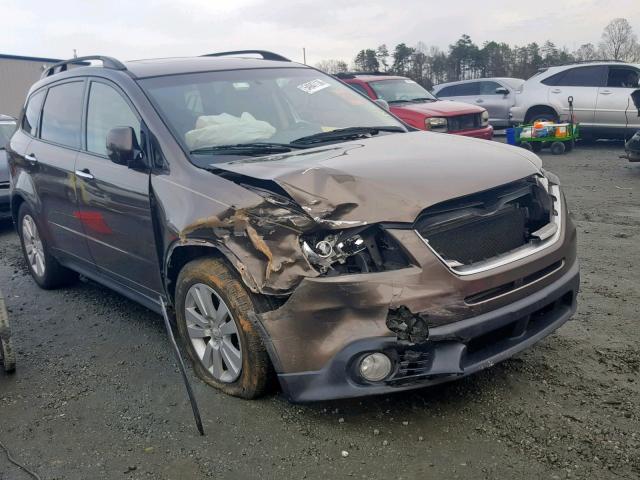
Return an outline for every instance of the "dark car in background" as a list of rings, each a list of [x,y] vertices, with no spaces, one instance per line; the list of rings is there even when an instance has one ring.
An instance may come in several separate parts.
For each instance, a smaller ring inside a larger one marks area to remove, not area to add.
[[[493,78],[484,78],[444,83],[434,86],[433,91],[434,95],[441,99],[477,105],[486,109],[489,114],[489,122],[493,127],[504,128],[510,126],[510,110],[515,104],[516,93],[525,81],[521,79],[505,77],[497,77]]]
[[[0,219],[1,219],[9,215],[10,198],[9,191],[9,175],[6,151],[6,146],[8,143],[16,128],[16,120],[9,116],[0,114]]]
[[[485,108],[456,102],[445,102],[441,101],[416,82],[406,77],[385,74],[377,72],[373,73],[355,72],[357,73],[340,73],[335,75],[353,88],[373,100],[384,100],[389,106],[391,112],[408,124],[417,129],[445,133],[449,133],[490,140],[493,138],[493,129],[489,122],[489,116]]]
[[[544,338],[569,319],[575,309],[579,280],[575,232],[557,177],[541,168],[540,159],[533,153],[494,142],[409,129],[388,111],[329,75],[269,52],[229,52],[209,56],[123,62],[107,57],[86,57],[56,64],[31,89],[10,147],[12,212],[31,275],[42,288],[57,288],[82,274],[160,313],[167,303],[197,374],[207,383],[231,395],[252,399],[264,392],[274,371],[290,400],[307,401],[395,392],[453,380],[494,365]],[[98,61],[102,65],[67,68],[73,62]],[[254,53],[264,58],[237,58]]]

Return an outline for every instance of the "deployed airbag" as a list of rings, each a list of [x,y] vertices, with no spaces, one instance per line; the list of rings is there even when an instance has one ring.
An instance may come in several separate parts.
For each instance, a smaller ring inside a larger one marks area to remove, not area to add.
[[[244,112],[238,117],[225,113],[219,115],[201,116],[196,121],[195,129],[186,132],[185,139],[188,147],[192,150],[209,147],[242,143],[250,143],[269,139],[275,134],[276,130],[272,125],[265,121],[258,120],[248,112]]]

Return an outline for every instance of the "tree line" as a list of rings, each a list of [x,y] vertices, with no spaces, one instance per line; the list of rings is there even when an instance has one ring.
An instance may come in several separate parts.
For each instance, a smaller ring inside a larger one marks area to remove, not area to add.
[[[324,60],[316,64],[317,68],[332,74],[349,71],[386,72],[409,77],[429,89],[434,85],[445,82],[486,77],[505,77],[528,78],[541,68],[574,62],[594,60],[616,60],[630,62],[640,62],[640,44],[629,22],[623,18],[615,18],[604,28],[600,42],[596,45],[588,43],[582,45],[574,51],[570,51],[565,47],[557,47],[550,39],[541,45],[535,42],[522,46],[512,46],[503,42],[487,41],[481,46],[476,45],[468,35],[464,34],[446,50],[433,46],[429,47],[421,41],[412,47],[400,42],[391,52],[384,43],[376,48],[361,49],[356,55],[351,65],[341,60]]]

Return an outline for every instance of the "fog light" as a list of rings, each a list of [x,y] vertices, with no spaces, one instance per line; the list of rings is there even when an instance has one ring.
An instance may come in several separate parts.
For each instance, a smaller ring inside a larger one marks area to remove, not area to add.
[[[360,363],[359,369],[361,375],[365,380],[375,382],[383,380],[391,373],[392,367],[392,363],[388,356],[380,352],[376,352],[363,357]]]

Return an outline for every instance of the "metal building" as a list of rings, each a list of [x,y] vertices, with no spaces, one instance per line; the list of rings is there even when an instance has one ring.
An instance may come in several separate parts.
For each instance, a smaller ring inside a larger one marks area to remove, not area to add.
[[[9,115],[16,118],[20,113],[27,93],[31,85],[39,79],[44,68],[61,61],[57,59],[34,57],[0,54],[0,114]]]

